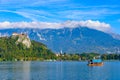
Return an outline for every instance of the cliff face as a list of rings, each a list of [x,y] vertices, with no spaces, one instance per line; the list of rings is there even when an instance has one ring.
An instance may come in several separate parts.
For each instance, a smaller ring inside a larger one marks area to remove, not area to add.
[[[17,39],[15,43],[17,44],[21,43],[27,47],[28,48],[30,48],[31,44],[31,42],[29,38],[26,34],[22,34],[14,33],[12,34],[12,38],[16,39],[15,38]]]

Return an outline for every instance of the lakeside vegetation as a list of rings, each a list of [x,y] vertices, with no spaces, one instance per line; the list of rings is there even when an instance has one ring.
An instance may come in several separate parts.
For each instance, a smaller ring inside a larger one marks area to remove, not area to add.
[[[31,46],[32,47],[28,48],[23,44],[22,43],[16,44],[15,43],[17,39],[18,38],[14,39],[11,37],[2,37],[4,38],[0,38],[0,61],[20,61],[18,60],[23,61],[39,60],[50,59],[55,59],[55,55],[51,50],[47,49],[47,47],[43,44],[35,41],[31,41]]]
[[[84,61],[89,60],[95,58],[101,58],[103,60],[120,60],[120,54],[113,54],[115,53],[111,54],[106,54],[108,53],[104,54],[92,53],[88,53],[74,54],[69,54],[63,53],[65,54],[59,54],[59,56],[57,56],[57,60],[70,60],[75,61],[73,60],[78,61]]]
[[[74,54],[76,53],[71,54],[67,53],[62,53],[64,54],[60,53],[56,54],[51,51],[51,50],[47,48],[47,46],[39,42],[33,41],[33,40],[29,43],[31,44],[29,48],[26,46],[21,42],[17,43],[19,42],[16,43],[16,41],[17,41],[21,38],[22,40],[20,41],[24,40],[28,40],[28,38],[26,38],[25,35],[22,35],[23,36],[25,37],[20,37],[22,36],[20,35],[19,37],[14,36],[13,38],[13,36],[9,37],[1,37],[0,40],[0,61],[35,61],[33,60],[37,61],[35,60],[42,61],[67,61],[67,60],[71,61],[69,60],[74,61],[85,61],[91,59],[95,58],[93,57],[98,57],[98,56],[103,60],[120,60],[120,54],[106,54],[90,53],[83,53],[79,54],[79,53]],[[18,33],[17,35],[19,35]]]

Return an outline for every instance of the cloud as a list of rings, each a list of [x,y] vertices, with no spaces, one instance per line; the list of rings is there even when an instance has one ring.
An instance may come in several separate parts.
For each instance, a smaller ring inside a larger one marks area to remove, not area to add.
[[[63,15],[64,17],[65,18],[75,20],[82,20],[95,19],[96,20],[101,19],[105,19],[107,17],[113,15],[111,16],[115,15],[119,15],[120,13],[120,11],[111,10],[109,9],[104,8],[100,9],[78,9],[74,10],[76,9],[70,10],[66,10],[55,12],[62,17]]]
[[[108,24],[103,22],[88,20],[84,21],[67,21],[59,23],[44,22],[10,22],[6,21],[4,22],[0,22],[0,29],[4,29],[15,28],[30,28],[45,29],[54,29],[69,28],[74,28],[82,26],[80,27],[86,27],[94,29],[105,32],[108,32],[111,28],[112,27]]]
[[[0,10],[0,12],[1,12],[5,13],[3,12],[14,13],[20,15],[33,21],[37,21],[36,17],[37,15],[29,13],[28,13],[21,11],[16,11],[4,10]]]
[[[30,21],[61,21],[58,19],[58,15],[55,15],[51,13],[44,10],[40,10],[28,9],[24,9],[15,11],[11,10],[0,10],[1,13],[4,14],[7,12],[8,13],[13,13],[17,15],[16,17],[16,20],[19,16],[18,15],[19,15],[24,18],[28,19]],[[12,17],[11,19],[11,16],[6,17],[11,20],[15,19]],[[26,21],[24,19],[21,21]],[[13,16],[13,15],[12,14],[12,16]],[[57,17],[57,18],[56,19],[56,17]]]
[[[46,0],[48,1],[41,0],[39,1],[35,0],[27,1],[25,0],[21,2],[21,1],[14,0],[16,1],[14,3],[14,1],[12,2],[6,1],[2,3],[6,3],[6,5],[2,4],[0,6],[0,12],[5,12],[14,13],[19,15],[31,21],[57,21],[74,20],[85,20],[92,19],[96,20],[100,19],[98,20],[103,20],[107,19],[108,16],[110,16],[110,17],[115,15],[119,15],[120,14],[119,7],[118,5],[114,5],[109,7],[109,5],[100,5],[96,6],[90,5],[84,6],[86,5],[77,5],[74,3],[70,2],[66,0]],[[12,16],[6,18],[10,19],[11,21],[14,19],[10,17]],[[14,5],[13,4],[13,3],[17,5],[16,6]],[[65,3],[70,3],[68,4]],[[24,21],[26,20],[21,20]],[[28,4],[25,4],[26,3]]]

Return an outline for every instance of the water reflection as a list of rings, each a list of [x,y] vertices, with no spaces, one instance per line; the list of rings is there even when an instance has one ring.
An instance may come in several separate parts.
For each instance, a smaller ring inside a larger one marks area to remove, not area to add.
[[[86,62],[0,62],[0,80],[120,80],[120,62],[107,62],[103,65],[105,66],[99,67],[88,67]]]
[[[24,62],[22,65],[22,69],[23,67],[22,72],[22,80],[30,80],[30,63],[32,62]]]
[[[17,80],[15,79],[20,80],[30,80],[30,63],[32,62],[1,62],[0,65],[0,80]]]

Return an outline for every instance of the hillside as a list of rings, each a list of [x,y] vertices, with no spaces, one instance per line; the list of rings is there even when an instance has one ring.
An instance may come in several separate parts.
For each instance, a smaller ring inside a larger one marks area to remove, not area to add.
[[[104,32],[93,29],[92,29],[85,27],[78,27],[76,28],[69,28],[53,29],[8,29],[0,30],[2,36],[3,35],[10,35],[14,32],[18,32],[19,33],[23,32],[28,34],[30,38],[31,39],[36,41],[41,42],[48,46],[48,48],[57,53],[61,51],[63,52],[70,53],[81,53],[86,52],[90,53],[88,52],[103,53],[120,53],[120,40],[119,38],[120,36],[118,35],[113,34],[105,33]]]
[[[54,58],[54,55],[52,51],[48,49],[45,45],[39,42],[33,41],[34,40],[30,41],[29,38],[24,36],[24,35],[20,37],[21,36],[16,36],[16,37],[12,35],[13,36],[7,37],[1,37],[0,40],[0,59],[3,60],[7,61],[10,60],[39,60],[50,59]],[[29,45],[26,45],[27,44]]]

